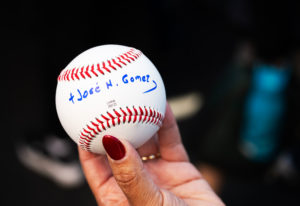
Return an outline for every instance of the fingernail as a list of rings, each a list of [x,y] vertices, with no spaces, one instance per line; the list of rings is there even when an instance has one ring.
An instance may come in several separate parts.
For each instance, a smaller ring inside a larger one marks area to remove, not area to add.
[[[115,137],[110,135],[106,135],[102,138],[102,142],[105,149],[108,154],[112,159],[117,160],[118,160],[122,159],[125,155],[125,148],[123,144]]]

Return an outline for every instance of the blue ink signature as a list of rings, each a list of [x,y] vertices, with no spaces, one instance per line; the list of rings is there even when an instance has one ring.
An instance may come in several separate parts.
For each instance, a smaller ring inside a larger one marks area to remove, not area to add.
[[[99,93],[101,91],[99,86],[98,83],[99,82],[97,82],[95,87],[91,87],[89,90],[85,90],[82,92],[78,89],[77,88],[77,92],[79,96],[79,98],[75,99],[75,100],[79,101],[83,101],[82,100],[87,98],[89,94],[90,95],[93,95],[95,93]],[[70,93],[69,101],[70,101],[74,104],[74,99],[75,95],[71,92]]]
[[[157,88],[157,84],[153,79],[152,82],[156,85],[154,87],[142,93],[148,93],[156,89]]]
[[[133,83],[133,82],[137,81],[144,82],[149,82],[150,75],[149,74],[141,76],[139,75],[134,76],[136,77],[132,77],[128,78],[128,74],[124,74],[126,75],[123,75],[122,80],[124,84],[128,84],[129,82],[129,81]]]
[[[77,89],[74,95],[71,91],[68,100],[73,103],[82,101],[90,96],[91,96],[97,93],[100,93],[103,90],[109,90],[120,85],[126,85],[140,83],[154,84],[154,86],[147,90],[142,93],[145,94],[154,91],[158,86],[155,80],[151,81],[151,77],[149,74],[143,75],[128,76],[128,74],[124,74],[126,75],[123,75],[120,82],[116,82],[110,79],[105,82],[104,81],[102,87],[101,85],[102,90],[100,88],[97,81],[95,86],[92,86],[88,89],[81,89],[83,90]]]
[[[128,84],[130,79],[130,82],[134,83],[136,81],[145,82],[149,82],[150,75],[149,74],[141,76],[139,75],[134,76],[136,77],[130,77],[129,79],[127,74],[126,74],[124,75],[123,75],[122,79],[123,83]],[[148,93],[156,89],[157,87],[157,83],[153,80],[151,81],[154,83],[154,87],[142,93]]]

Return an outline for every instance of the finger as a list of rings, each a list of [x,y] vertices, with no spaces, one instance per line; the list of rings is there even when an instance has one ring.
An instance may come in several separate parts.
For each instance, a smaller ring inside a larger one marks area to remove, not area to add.
[[[159,148],[161,155],[162,159],[169,161],[188,161],[189,159],[186,151],[182,143],[180,134],[175,117],[174,116],[169,105],[167,104],[166,112],[164,120],[162,126],[158,132],[158,136]]]
[[[133,148],[131,144],[124,140],[119,140],[116,138],[108,135],[103,137],[103,145],[108,155],[108,159],[114,176],[116,181],[126,196],[131,205],[160,205],[162,198],[159,188],[156,186],[144,168],[143,163],[137,151]]]
[[[100,155],[89,152],[84,150],[79,147],[78,146],[79,157],[83,171],[85,175],[87,181],[93,193],[96,194],[98,189],[112,176],[112,173],[109,164],[105,155]]]

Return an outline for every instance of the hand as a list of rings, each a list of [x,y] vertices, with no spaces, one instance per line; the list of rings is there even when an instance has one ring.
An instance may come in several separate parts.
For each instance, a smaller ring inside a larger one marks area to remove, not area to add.
[[[96,199],[98,205],[113,205],[154,206],[165,206],[169,205],[174,206],[184,205],[211,206],[224,206],[222,202],[212,190],[196,168],[189,162],[188,156],[182,143],[178,128],[174,117],[169,106],[167,106],[166,115],[162,126],[156,135],[140,148],[136,151],[129,142],[110,136],[103,137],[103,144],[106,150],[109,155],[98,155],[83,150],[79,148],[79,155],[83,170],[89,185]],[[151,154],[156,154],[159,152],[162,157],[152,160],[142,161],[140,156],[147,156]]]

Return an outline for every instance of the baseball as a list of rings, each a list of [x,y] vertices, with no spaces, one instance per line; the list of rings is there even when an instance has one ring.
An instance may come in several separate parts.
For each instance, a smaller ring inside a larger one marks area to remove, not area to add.
[[[82,148],[94,153],[106,154],[102,144],[102,137],[105,135],[111,135],[119,138],[128,140],[136,148],[140,147],[157,132],[161,125],[165,114],[166,104],[166,95],[163,81],[158,71],[152,62],[140,51],[134,48],[118,45],[102,45],[87,50],[75,57],[61,72],[57,79],[56,100],[56,107],[59,119],[63,127],[69,136]]]

